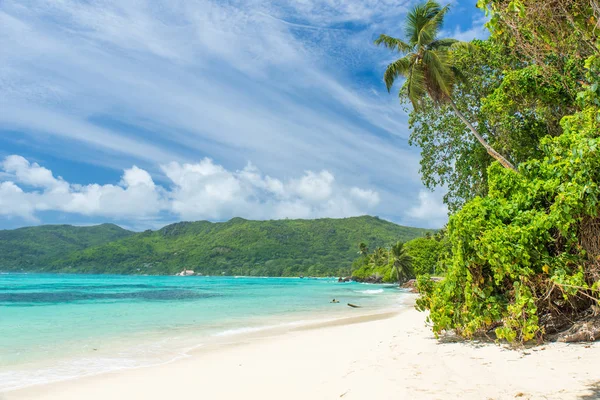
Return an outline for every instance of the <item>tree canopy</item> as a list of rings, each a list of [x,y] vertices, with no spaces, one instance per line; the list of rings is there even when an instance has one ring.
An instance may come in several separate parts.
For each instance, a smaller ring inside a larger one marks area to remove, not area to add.
[[[414,111],[418,112],[429,103],[436,108],[444,105],[448,106],[471,132],[477,141],[485,148],[486,152],[505,167],[517,171],[512,163],[494,149],[476,127],[457,106],[454,100],[454,88],[457,83],[466,78],[456,65],[454,52],[461,49],[468,51],[473,47],[467,43],[450,38],[438,38],[444,19],[449,10],[449,6],[442,7],[435,0],[430,0],[416,6],[407,14],[405,25],[405,35],[408,39],[406,42],[400,39],[383,34],[376,40],[375,44],[384,46],[404,56],[388,65],[383,78],[389,92],[399,76],[404,77],[405,81],[400,92],[412,103]]]

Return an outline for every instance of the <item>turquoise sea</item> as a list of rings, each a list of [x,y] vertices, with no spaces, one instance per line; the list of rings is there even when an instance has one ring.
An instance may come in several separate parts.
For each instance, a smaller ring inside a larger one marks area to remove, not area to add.
[[[355,283],[339,283],[333,278],[304,278],[209,277],[73,275],[60,274],[0,274],[0,391],[36,384],[127,368],[163,363],[188,356],[193,349],[223,341],[233,341],[242,335],[272,328],[283,328],[356,315],[374,310],[403,307],[404,292],[392,285],[370,285]],[[360,309],[349,308],[346,303],[362,305]],[[334,297],[340,303],[330,303]]]

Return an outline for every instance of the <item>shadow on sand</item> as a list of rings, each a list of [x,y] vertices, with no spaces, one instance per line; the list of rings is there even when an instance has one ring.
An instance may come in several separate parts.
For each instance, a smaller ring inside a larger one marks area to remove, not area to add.
[[[587,389],[589,393],[579,396],[578,399],[592,400],[593,399],[597,400],[600,399],[600,381],[595,381],[597,382],[592,383],[587,386]]]

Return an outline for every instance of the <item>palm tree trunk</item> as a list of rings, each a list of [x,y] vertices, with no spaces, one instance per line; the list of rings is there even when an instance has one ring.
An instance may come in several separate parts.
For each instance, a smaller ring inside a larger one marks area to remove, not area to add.
[[[513,165],[500,154],[493,149],[487,142],[477,131],[475,128],[458,109],[452,98],[449,98],[449,102],[454,112],[471,131],[477,139],[484,147],[488,153],[490,155],[506,168],[510,169],[516,172],[519,172]]]

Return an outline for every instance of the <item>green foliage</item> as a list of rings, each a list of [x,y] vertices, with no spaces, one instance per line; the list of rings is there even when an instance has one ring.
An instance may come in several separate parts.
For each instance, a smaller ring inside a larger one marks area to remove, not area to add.
[[[449,219],[448,234],[453,249],[446,278],[437,285],[424,286],[424,292],[418,303],[419,309],[428,309],[435,333],[452,329],[467,337],[496,328],[497,337],[522,342],[543,337],[545,329],[540,316],[556,316],[573,314],[598,295],[593,286],[597,277],[589,265],[590,256],[581,244],[582,222],[599,217],[600,205],[600,114],[597,107],[590,106],[581,112],[563,119],[562,126],[564,133],[557,137],[546,137],[540,142],[542,157],[522,163],[517,174],[494,163],[488,170],[489,194],[485,197],[476,197]],[[594,231],[585,233],[599,239],[600,232]]]
[[[453,52],[454,65],[466,79],[455,84],[454,99],[457,106],[476,127],[489,144],[516,164],[541,156],[539,141],[548,134],[555,136],[561,134],[560,121],[564,116],[574,113],[578,108],[571,93],[580,87],[578,81],[582,76],[582,66],[577,63],[566,63],[564,69],[547,79],[538,66],[524,64],[504,46],[490,41],[474,41],[470,50],[459,49]],[[467,201],[476,196],[485,196],[487,192],[487,168],[492,160],[456,115],[450,106],[437,107],[429,101],[418,112],[412,111],[409,117],[409,124],[411,129],[410,144],[421,148],[421,176],[424,183],[430,189],[442,186],[448,189],[444,199],[451,212],[455,212]]]
[[[419,309],[429,311],[435,334],[451,329],[466,337],[494,330],[498,338],[519,342],[540,339],[563,322],[567,323],[592,304],[598,302],[600,282],[600,137],[600,69],[598,33],[600,10],[596,1],[582,0],[478,0],[478,6],[486,10],[492,35],[489,40],[474,43],[474,51],[453,53],[454,66],[467,78],[454,86],[454,97],[457,105],[487,141],[518,166],[518,174],[490,162],[469,137],[465,126],[455,117],[452,109],[431,102],[410,115],[411,143],[422,148],[421,174],[427,187],[445,186],[450,190],[445,200],[454,214],[450,219],[447,239],[452,248],[441,264],[447,267],[445,279],[439,283],[432,283],[425,274],[418,278],[418,287],[422,294],[417,303]]]
[[[596,1],[584,0],[478,0],[478,7],[484,9],[490,18],[487,26],[491,31],[493,41],[508,48],[528,65],[536,64],[551,83],[562,83],[560,72],[565,70],[570,63],[580,64],[586,59],[597,52],[598,24],[600,9]],[[578,90],[572,87],[570,92],[573,97]],[[568,83],[564,87],[569,90]]]
[[[385,283],[402,282],[416,276],[434,274],[444,274],[446,259],[450,254],[449,244],[443,230],[432,235],[428,234],[426,236],[413,239],[405,243],[399,241],[385,249],[380,247],[375,249],[371,254],[361,254],[354,262],[352,266],[352,276],[354,280],[372,282],[380,281]]]
[[[433,237],[415,238],[405,244],[407,254],[412,258],[412,265],[416,276],[429,274],[430,275],[442,274],[444,271],[443,262],[443,258],[449,251],[447,238],[441,238],[437,239]]]
[[[427,230],[400,226],[374,217],[365,216],[342,219],[250,221],[238,218],[223,223],[199,222],[183,222],[169,225],[157,231],[149,231],[133,234],[129,233],[124,239],[92,244],[69,249],[69,254],[59,252],[45,258],[31,258],[28,263],[13,263],[0,254],[0,269],[21,269],[54,272],[112,273],[127,274],[174,274],[185,268],[206,274],[216,275],[295,276],[349,275],[351,264],[357,253],[357,245],[362,239],[368,247],[374,248],[400,238],[406,240],[425,234]],[[49,248],[60,245],[51,236],[39,241]],[[8,237],[20,230],[3,232]],[[26,253],[19,250],[15,254],[26,258]],[[26,228],[34,231],[46,227]]]
[[[27,270],[45,265],[72,252],[103,244],[131,236],[135,233],[124,229],[114,224],[103,224],[98,226],[80,227],[65,225],[51,225],[23,228],[12,230],[0,230],[0,270]]]
[[[562,71],[548,80],[543,74],[540,67],[536,65],[528,65],[520,68],[504,71],[501,83],[494,91],[481,100],[481,114],[495,135],[494,143],[519,163],[540,156],[539,141],[547,135],[557,136],[561,134],[560,121],[564,116],[569,115],[577,110],[574,100],[569,91],[578,88],[579,70]]]
[[[353,280],[360,282],[375,282],[392,283],[396,281],[396,278],[389,263],[388,255],[388,251],[382,248],[378,248],[371,254],[361,256],[353,262],[351,276]],[[379,257],[375,255],[379,253]]]

